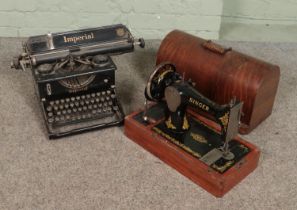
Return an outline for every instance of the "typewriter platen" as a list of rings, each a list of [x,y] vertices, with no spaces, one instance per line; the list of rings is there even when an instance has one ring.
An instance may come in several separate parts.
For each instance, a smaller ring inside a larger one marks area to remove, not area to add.
[[[50,34],[30,37],[24,45],[24,52],[13,59],[12,68],[19,69],[31,68],[35,82],[36,89],[48,130],[49,138],[56,138],[95,129],[121,124],[124,118],[124,114],[116,95],[115,78],[115,71],[117,68],[110,56],[111,55],[133,52],[135,44],[141,47],[145,45],[143,39],[135,40],[126,26],[120,24],[110,26],[59,33]]]

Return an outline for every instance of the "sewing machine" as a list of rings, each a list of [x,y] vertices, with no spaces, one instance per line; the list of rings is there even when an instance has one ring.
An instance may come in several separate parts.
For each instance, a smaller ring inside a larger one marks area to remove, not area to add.
[[[191,81],[185,81],[182,75],[176,72],[175,66],[170,63],[160,63],[150,76],[145,89],[145,107],[143,111],[133,113],[125,119],[125,132],[127,136],[154,154],[166,163],[170,165],[189,178],[216,196],[221,197],[255,168],[257,164],[259,156],[259,151],[255,146],[241,139],[237,136],[239,127],[242,103],[234,98],[227,104],[218,104],[210,100],[197,91]]]

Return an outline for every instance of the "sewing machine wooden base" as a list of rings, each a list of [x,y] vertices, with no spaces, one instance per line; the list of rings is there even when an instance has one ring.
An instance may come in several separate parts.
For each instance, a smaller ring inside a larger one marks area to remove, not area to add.
[[[192,128],[183,135],[176,135],[166,131],[162,128],[164,119],[163,108],[160,104],[149,107],[147,115],[156,122],[148,124],[142,120],[143,111],[135,112],[125,118],[125,135],[153,154],[191,180],[212,194],[217,197],[221,197],[237,184],[256,168],[258,163],[260,152],[257,147],[238,137],[237,137],[230,142],[230,147],[235,156],[234,160],[228,161],[222,158],[209,166],[199,160],[204,155],[210,150],[219,145],[218,136],[218,127],[214,122],[203,117],[188,109],[188,118]]]

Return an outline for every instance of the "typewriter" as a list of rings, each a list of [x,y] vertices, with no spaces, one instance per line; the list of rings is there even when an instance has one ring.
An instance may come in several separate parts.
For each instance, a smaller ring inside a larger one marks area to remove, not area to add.
[[[120,54],[132,52],[137,45],[143,48],[146,45],[143,39],[135,39],[125,25],[118,24],[102,27],[94,28],[58,33],[52,33],[44,35],[29,37],[27,41],[23,44],[23,53],[13,59],[11,67],[17,69],[23,69],[30,68],[34,77],[36,90],[38,96],[50,139],[57,138],[68,135],[82,132],[121,124],[124,118],[124,114],[117,97],[115,83],[115,71],[117,68],[110,56]]]

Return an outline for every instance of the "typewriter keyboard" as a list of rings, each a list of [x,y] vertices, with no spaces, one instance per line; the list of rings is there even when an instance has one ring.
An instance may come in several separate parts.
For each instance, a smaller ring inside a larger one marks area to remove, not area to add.
[[[116,97],[113,91],[109,90],[105,91],[94,92],[89,94],[79,95],[74,96],[57,100],[50,101],[45,103],[45,111],[47,120],[49,124],[59,125],[68,124],[73,122],[77,122],[86,121],[92,119],[101,118],[109,116],[114,114],[119,108],[114,102]]]

